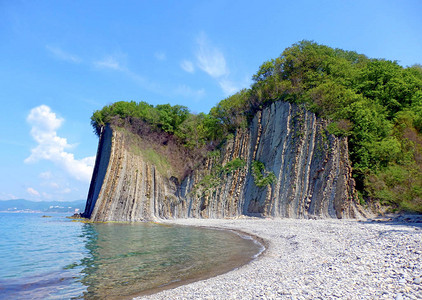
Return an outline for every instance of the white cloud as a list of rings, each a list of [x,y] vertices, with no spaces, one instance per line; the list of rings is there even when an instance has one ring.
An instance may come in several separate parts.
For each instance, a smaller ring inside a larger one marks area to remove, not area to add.
[[[167,58],[165,53],[163,52],[156,52],[154,55],[156,59],[162,61],[166,60],[166,58]]]
[[[74,63],[80,63],[81,61],[81,59],[77,56],[64,51],[65,50],[60,49],[60,48],[47,45],[46,48],[49,52],[53,54],[56,58],[66,61]]]
[[[98,61],[96,61],[94,62],[94,66],[98,67],[96,68],[109,69],[121,71],[126,69],[122,66],[122,64],[115,57],[111,56],[108,56],[103,59]]]
[[[51,111],[50,106],[42,105],[32,109],[27,118],[28,123],[32,126],[31,131],[31,135],[38,144],[35,148],[31,149],[31,155],[25,159],[25,163],[35,162],[42,160],[48,160],[53,162],[62,168],[73,177],[82,181],[89,182],[91,178],[93,167],[95,160],[95,156],[93,156],[81,159],[75,159],[74,154],[65,151],[65,149],[71,148],[66,139],[58,136],[56,131],[60,127],[64,120],[61,118],[57,117],[55,113]]]
[[[30,187],[26,189],[28,190],[27,191],[30,195],[39,197],[40,195],[40,193],[36,190]]]
[[[218,78],[229,74],[229,71],[226,65],[226,61],[224,56],[222,52],[211,44],[204,33],[201,33],[197,41],[199,47],[196,53],[197,64],[199,68],[214,78]]]
[[[191,61],[185,60],[184,60],[180,63],[180,67],[185,71],[189,73],[194,73],[195,70],[194,65]]]

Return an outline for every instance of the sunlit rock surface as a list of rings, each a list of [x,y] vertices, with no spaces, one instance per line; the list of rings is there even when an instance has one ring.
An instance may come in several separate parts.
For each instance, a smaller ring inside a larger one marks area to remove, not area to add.
[[[234,217],[242,215],[255,215],[271,217],[308,218],[318,217],[327,218],[357,218],[364,212],[357,204],[357,199],[348,152],[347,139],[335,137],[326,131],[327,122],[317,117],[312,113],[296,105],[279,101],[257,113],[248,129],[239,129],[234,136],[225,143],[220,152],[219,157],[210,157],[203,162],[189,175],[179,183],[175,174],[171,174],[171,169],[161,170],[144,158],[142,151],[134,151],[128,134],[121,130],[114,130],[109,126],[105,127],[101,133],[96,163],[85,210],[84,216],[94,221],[132,221],[151,220],[163,218],[217,218]],[[255,160],[264,163],[266,173],[273,172],[276,177],[274,182],[263,187],[257,187],[250,167]],[[228,172],[219,172],[217,178],[215,170],[238,158],[245,162],[244,167]],[[212,177],[211,183],[203,178]]]

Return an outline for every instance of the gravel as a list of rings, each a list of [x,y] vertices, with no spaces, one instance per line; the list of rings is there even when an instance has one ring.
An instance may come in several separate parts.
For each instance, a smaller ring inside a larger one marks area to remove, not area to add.
[[[243,267],[215,277],[135,299],[422,299],[422,229],[420,223],[407,223],[346,220],[313,220],[241,218],[237,219],[180,219],[165,222],[170,223],[197,226],[208,226],[240,230],[263,238],[267,243],[267,250],[259,257]]]

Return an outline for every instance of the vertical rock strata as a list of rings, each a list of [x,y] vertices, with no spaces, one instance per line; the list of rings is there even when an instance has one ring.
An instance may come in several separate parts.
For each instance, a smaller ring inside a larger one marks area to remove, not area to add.
[[[112,130],[108,125],[101,133],[96,163],[84,215],[94,221],[130,221],[151,220],[159,218],[214,218],[235,217],[241,215],[253,215],[296,218],[321,217],[338,218],[354,218],[359,216],[360,209],[356,203],[355,191],[348,154],[347,139],[328,134],[326,121],[318,118],[312,113],[296,105],[280,101],[257,113],[248,129],[238,129],[234,137],[228,140],[216,157],[210,157],[179,184],[173,178],[170,170],[165,174],[161,174],[153,164],[143,157],[142,152],[131,151],[130,140],[124,131]],[[255,160],[265,164],[265,174],[273,172],[276,178],[272,183],[262,187],[256,186],[251,166]],[[239,158],[245,165],[229,171],[221,171],[225,165]]]

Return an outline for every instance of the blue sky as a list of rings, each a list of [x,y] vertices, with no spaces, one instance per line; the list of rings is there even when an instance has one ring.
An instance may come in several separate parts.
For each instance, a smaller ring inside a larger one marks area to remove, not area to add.
[[[252,76],[264,61],[278,56],[287,47],[303,39],[313,40],[319,43],[365,54],[370,57],[397,60],[403,67],[422,62],[422,0],[347,1],[335,0],[327,1],[144,1],[38,1],[0,0],[0,128],[0,200],[20,198],[41,201],[86,199],[97,147],[97,137],[91,132],[90,117],[94,111],[114,102],[123,100],[146,101],[152,104],[170,103],[188,106],[192,112],[206,112],[219,101],[241,89],[250,85]]]

